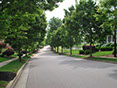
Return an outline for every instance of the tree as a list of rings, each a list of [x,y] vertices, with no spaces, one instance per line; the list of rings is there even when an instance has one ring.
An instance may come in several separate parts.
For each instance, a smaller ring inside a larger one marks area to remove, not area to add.
[[[103,17],[104,21],[102,25],[102,28],[105,29],[109,28],[107,29],[109,30],[110,28],[113,32],[114,30],[114,57],[116,57],[116,33],[117,25],[116,27],[117,21],[117,0],[101,0],[100,3],[100,9],[97,11],[102,12],[104,12],[100,15],[105,14],[105,18],[104,19]],[[100,16],[98,15],[98,17],[102,17]]]
[[[57,42],[55,38],[55,33],[56,33],[58,32],[54,32],[62,25],[62,23],[61,19],[53,17],[54,18],[50,19],[49,24],[49,28],[47,36],[47,40],[48,44],[52,47],[57,47],[57,51],[59,47],[56,46],[58,46],[56,42]],[[58,34],[57,33],[57,35],[58,35]]]
[[[72,48],[75,43],[75,39],[73,35],[74,35],[74,31],[72,29],[73,25],[72,24],[71,16],[74,10],[75,10],[74,6],[72,6],[67,9],[69,10],[64,10],[65,12],[64,24],[66,31],[68,39],[67,37],[66,42],[68,43],[70,50],[70,55],[72,55]]]
[[[28,33],[33,36],[33,37],[30,44],[32,45],[30,46],[35,45],[34,42],[37,42],[38,39],[38,42],[41,42],[43,39],[45,35],[45,31],[46,25],[45,15],[43,15],[44,11],[47,10],[52,10],[57,7],[58,7],[58,2],[62,2],[64,0],[54,0],[56,1],[50,0],[27,0],[23,1],[23,4],[21,0],[0,0],[0,13],[1,11],[0,15],[2,12],[2,18],[4,17],[3,13],[6,13],[6,17],[8,14],[10,23],[8,26],[9,27],[4,29],[5,35],[4,34],[5,38],[5,41],[12,45],[15,49],[18,49],[19,53],[19,60],[21,63],[21,49],[25,43],[25,42],[29,42],[28,39],[29,41],[29,35],[27,35]],[[33,21],[32,20],[32,25],[28,24],[28,21],[30,20],[25,19],[29,16],[33,15],[34,13],[34,16],[36,12],[37,13],[35,17],[31,17]],[[0,19],[0,23],[3,23],[6,18],[5,16],[5,19],[1,19],[1,16]],[[1,24],[4,25],[5,27],[5,24]],[[29,33],[34,32],[31,34]],[[24,41],[25,40],[26,40],[28,41]],[[38,23],[39,21],[39,25]],[[4,28],[3,26],[2,28]],[[34,31],[35,29],[35,32]],[[34,35],[35,34],[35,37]]]
[[[84,36],[86,42],[90,43],[90,56],[92,56],[92,43],[94,39],[94,42],[96,38],[94,37],[98,36],[97,34],[101,33],[101,30],[103,29],[99,28],[100,24],[100,22],[96,21],[96,17],[93,15],[95,15],[97,10],[97,6],[95,2],[91,0],[85,1],[87,0],[82,0],[77,6],[76,4],[76,9],[73,15],[74,21],[78,26],[80,31],[79,33],[83,36]],[[77,21],[79,22],[76,22]]]

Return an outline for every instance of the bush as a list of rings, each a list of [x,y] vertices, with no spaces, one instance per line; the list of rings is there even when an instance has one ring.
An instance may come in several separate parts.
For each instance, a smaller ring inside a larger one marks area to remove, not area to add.
[[[22,51],[22,54],[26,54],[26,51]]]
[[[84,52],[86,50],[90,50],[90,46],[88,45],[84,45],[83,48]],[[92,52],[95,52],[95,46],[92,46]]]
[[[114,54],[115,51],[114,50],[112,54]],[[116,50],[116,55],[117,53],[117,48]]]
[[[80,50],[79,53],[80,54],[84,54],[84,50]]]
[[[109,43],[105,46],[111,46],[112,43]]]
[[[9,49],[7,50],[1,54],[3,55],[1,56],[7,55],[5,56],[10,56],[14,54],[14,50],[13,49]]]
[[[87,54],[85,55],[90,54],[90,50],[85,50],[84,53]]]
[[[107,47],[106,45],[105,47],[101,47],[101,51],[112,51],[113,49],[113,48],[109,46]]]
[[[97,52],[101,49],[99,47],[95,47],[95,51]]]
[[[114,47],[114,43],[113,44],[112,42],[111,47]]]

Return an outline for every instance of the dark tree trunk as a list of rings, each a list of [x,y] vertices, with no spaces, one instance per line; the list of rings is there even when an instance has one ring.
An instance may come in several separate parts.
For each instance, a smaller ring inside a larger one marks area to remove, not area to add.
[[[53,47],[51,47],[52,52],[53,51]]]
[[[70,55],[72,55],[72,47],[70,45]]]
[[[27,58],[27,48],[25,49],[26,53],[25,55]]]
[[[90,57],[92,57],[92,30],[90,29],[91,34],[90,32],[91,35],[90,44]]]
[[[19,42],[19,51],[18,49],[19,53],[19,62],[23,61],[21,59],[21,53],[22,55],[21,50],[21,44]]]
[[[116,29],[114,32],[114,57],[116,57]]]

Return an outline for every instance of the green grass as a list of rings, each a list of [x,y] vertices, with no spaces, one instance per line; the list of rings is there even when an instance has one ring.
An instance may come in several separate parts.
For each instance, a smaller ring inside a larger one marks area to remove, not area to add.
[[[79,50],[72,50],[72,54],[79,54]],[[64,53],[70,54],[70,50],[69,49],[67,50],[63,50]]]
[[[4,66],[0,67],[0,71],[11,72],[16,73],[21,67],[32,55],[31,53],[30,55],[27,56],[29,57],[22,57],[22,61],[23,62],[19,63],[19,60],[16,60],[11,62]],[[0,88],[5,88],[9,82],[5,81],[0,81]]]
[[[87,57],[87,56],[75,55],[70,55],[73,57],[83,58]]]
[[[11,57],[18,57],[18,53],[13,53],[15,54],[11,55]]]
[[[108,55],[112,55],[113,51],[101,51],[94,53],[91,55],[96,56],[103,56]]]
[[[0,67],[0,71],[11,72],[12,72],[16,73],[24,63],[28,60],[31,55],[27,56],[29,57],[22,57],[22,62],[20,64],[18,59],[7,64],[7,65]]]
[[[0,58],[0,62],[6,61],[11,59],[8,58],[2,57],[1,57]]]
[[[0,71],[11,72],[12,72],[16,73],[25,62],[26,61],[22,61],[20,64],[19,61],[20,60],[17,60],[13,61],[4,66],[0,67]]]
[[[5,81],[0,81],[0,88],[5,88],[6,86],[9,82]]]
[[[104,61],[117,62],[117,59],[115,58],[107,58],[95,57],[91,57],[86,59],[95,60]]]

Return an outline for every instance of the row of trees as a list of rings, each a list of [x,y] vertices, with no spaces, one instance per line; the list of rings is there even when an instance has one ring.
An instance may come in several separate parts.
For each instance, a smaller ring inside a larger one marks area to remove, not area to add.
[[[14,50],[18,52],[19,54],[19,60],[21,63],[21,53],[22,49],[25,49],[27,52],[27,49],[30,49],[35,50],[41,43],[44,39],[46,31],[45,29],[46,29],[47,24],[44,10],[52,10],[57,7],[58,7],[58,2],[62,2],[63,0],[29,0],[25,0],[22,4],[22,0],[0,0],[0,38],[1,40],[5,40],[5,42],[10,44]]]
[[[78,4],[77,0],[76,1],[76,5],[71,7],[67,9],[69,10],[64,10],[65,12],[65,16],[63,20],[63,21],[57,21],[60,20],[59,18],[52,18],[49,23],[50,23],[50,30],[49,28],[47,39],[50,40],[46,42],[52,46],[50,47],[57,47],[61,46],[62,48],[65,47],[69,47],[70,49],[70,54],[72,54],[72,48],[74,44],[77,44],[84,41],[88,43],[90,43],[90,56],[92,56],[92,44],[97,43],[104,43],[107,35],[113,34],[114,33],[112,32],[116,30],[117,18],[116,20],[117,12],[117,2],[116,0],[110,1],[112,0],[101,0],[100,3],[96,4],[97,3],[92,0],[80,0]],[[59,22],[59,26],[58,27],[56,23]],[[53,21],[56,19],[56,22]],[[116,37],[115,36],[115,41],[116,41]],[[116,42],[115,43],[115,48],[116,46]],[[116,53],[115,51],[115,55],[116,57]],[[116,51],[116,48],[115,49]]]

